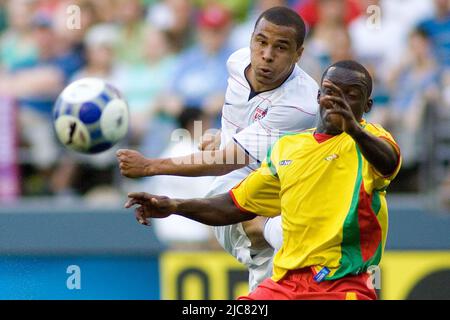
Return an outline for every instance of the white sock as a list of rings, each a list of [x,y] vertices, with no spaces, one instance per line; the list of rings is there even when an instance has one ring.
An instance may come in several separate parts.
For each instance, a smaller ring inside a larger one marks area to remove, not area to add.
[[[264,228],[263,234],[266,241],[277,251],[281,248],[283,240],[281,222],[281,215],[273,218],[269,218],[266,222]]]

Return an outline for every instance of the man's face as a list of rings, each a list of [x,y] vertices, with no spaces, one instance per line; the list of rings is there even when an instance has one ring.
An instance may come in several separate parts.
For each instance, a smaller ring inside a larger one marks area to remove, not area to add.
[[[268,86],[280,84],[289,74],[300,57],[304,48],[297,48],[296,39],[296,32],[293,27],[281,26],[272,23],[263,18],[259,22],[255,29],[251,39],[251,67],[254,71],[256,81],[263,86]]]
[[[324,126],[328,128],[338,129],[342,118],[338,115],[334,114],[328,114],[333,107],[333,106],[330,102],[323,99],[327,96],[335,96],[340,97],[339,93],[332,89],[324,86],[324,82],[327,80],[331,82],[343,91],[344,98],[350,107],[357,121],[361,120],[364,113],[370,111],[370,104],[368,96],[366,80],[364,74],[360,73],[360,72],[337,67],[333,67],[329,69],[322,82],[319,99],[321,120]]]

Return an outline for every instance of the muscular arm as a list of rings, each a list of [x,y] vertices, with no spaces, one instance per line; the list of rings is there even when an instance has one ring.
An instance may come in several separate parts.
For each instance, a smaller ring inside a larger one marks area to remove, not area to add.
[[[250,163],[250,159],[240,147],[231,141],[224,150],[207,150],[180,157],[160,159],[149,159],[144,157],[136,151],[128,150],[118,150],[117,156],[122,175],[132,178],[160,175],[166,175],[189,176],[193,177],[200,176],[216,176],[223,175],[235,170],[243,167]]]
[[[393,174],[399,161],[397,152],[391,144],[386,140],[375,136],[360,127],[350,134],[359,147],[362,154],[367,160],[377,171],[385,176]]]
[[[139,193],[131,193],[127,196],[131,199],[125,205],[126,209],[138,204],[135,210],[136,218],[142,224],[148,224],[146,218],[164,218],[170,215],[175,214],[197,221],[201,223],[214,226],[227,225],[249,220],[253,219],[256,215],[239,210],[232,201],[231,196],[227,193],[212,197],[203,199],[172,199],[162,196],[157,196],[141,192]]]
[[[202,199],[177,200],[177,210],[175,214],[197,221],[204,224],[215,226],[228,225],[253,219],[257,216],[255,214],[243,212],[236,207],[228,193],[226,193],[214,197]]]

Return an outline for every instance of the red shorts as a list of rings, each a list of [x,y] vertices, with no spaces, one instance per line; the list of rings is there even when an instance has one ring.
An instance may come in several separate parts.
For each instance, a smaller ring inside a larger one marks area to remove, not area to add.
[[[276,282],[269,278],[265,280],[252,292],[247,296],[241,296],[237,300],[377,300],[375,289],[370,289],[367,285],[369,274],[365,273],[354,276],[347,276],[343,278],[335,280],[328,280],[317,283],[313,278],[314,274],[310,268],[290,271],[280,280]]]

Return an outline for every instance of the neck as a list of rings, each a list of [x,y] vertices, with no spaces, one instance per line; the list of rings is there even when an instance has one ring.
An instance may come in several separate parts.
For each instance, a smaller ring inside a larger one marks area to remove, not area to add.
[[[340,134],[344,132],[343,131],[339,129],[333,128],[328,128],[318,125],[318,127],[316,129],[316,133],[326,134],[335,136]]]

